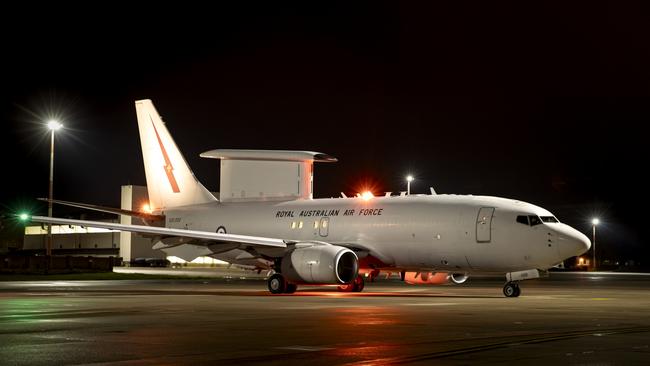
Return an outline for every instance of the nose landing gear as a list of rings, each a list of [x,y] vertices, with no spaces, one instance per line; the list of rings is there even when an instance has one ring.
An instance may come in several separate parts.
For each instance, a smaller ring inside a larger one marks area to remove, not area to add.
[[[508,282],[504,285],[503,292],[506,297],[519,297],[521,293],[519,286],[519,281],[539,278],[543,276],[548,276],[548,272],[546,271],[535,269],[528,270],[518,271],[506,273],[506,280]]]
[[[503,292],[506,297],[519,297],[521,293],[521,292],[518,281],[510,281],[512,282],[508,282],[504,285]]]

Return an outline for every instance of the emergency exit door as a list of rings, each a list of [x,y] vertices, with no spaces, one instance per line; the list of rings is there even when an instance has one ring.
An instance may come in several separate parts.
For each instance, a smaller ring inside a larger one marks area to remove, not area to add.
[[[495,208],[491,207],[484,207],[479,210],[477,218],[476,227],[476,238],[477,242],[482,243],[489,243],[491,240],[491,228],[492,220]]]

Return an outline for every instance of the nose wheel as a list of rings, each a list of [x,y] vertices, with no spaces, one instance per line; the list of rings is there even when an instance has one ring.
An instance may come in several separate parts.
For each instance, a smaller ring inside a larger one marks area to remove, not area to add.
[[[513,282],[509,282],[504,285],[503,292],[506,297],[519,297],[521,292],[519,286],[518,282],[514,281]]]

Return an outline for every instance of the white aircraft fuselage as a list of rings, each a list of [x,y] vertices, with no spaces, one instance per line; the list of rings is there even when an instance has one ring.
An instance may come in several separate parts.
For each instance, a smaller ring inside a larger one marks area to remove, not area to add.
[[[387,268],[393,267],[405,270],[459,272],[511,272],[534,268],[547,269],[570,257],[584,253],[590,246],[589,238],[565,224],[557,222],[545,222],[532,226],[516,222],[517,216],[553,217],[547,210],[529,203],[496,197],[449,195],[411,195],[407,196],[362,198],[339,198],[268,202],[212,203],[166,211],[167,227],[258,236],[278,237],[298,242],[318,241],[337,245],[370,249],[375,257]],[[250,264],[255,263],[236,249],[213,256],[232,263]],[[479,217],[479,212],[485,208],[492,218]],[[270,248],[268,252],[278,251]]]

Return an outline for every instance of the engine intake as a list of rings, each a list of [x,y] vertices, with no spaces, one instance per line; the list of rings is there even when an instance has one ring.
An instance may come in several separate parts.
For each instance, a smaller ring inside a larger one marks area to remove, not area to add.
[[[469,277],[470,276],[466,273],[452,273],[454,274],[450,274],[449,278],[453,283],[457,284],[461,284],[465,282],[466,282]]]
[[[342,284],[352,282],[358,275],[358,258],[354,252],[344,247],[333,245],[301,244],[297,244],[296,248],[283,257],[281,267],[281,272],[289,282],[296,283],[323,284]]]

